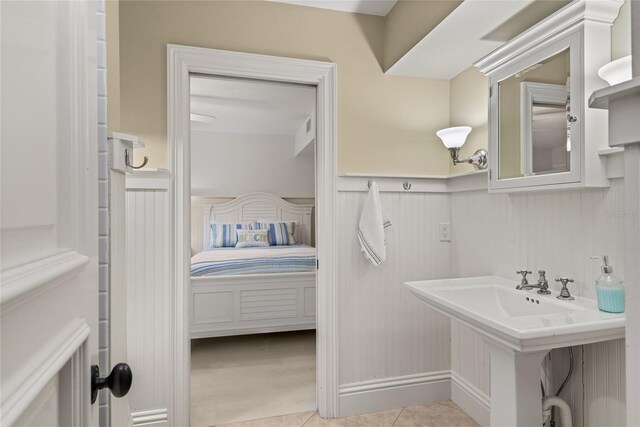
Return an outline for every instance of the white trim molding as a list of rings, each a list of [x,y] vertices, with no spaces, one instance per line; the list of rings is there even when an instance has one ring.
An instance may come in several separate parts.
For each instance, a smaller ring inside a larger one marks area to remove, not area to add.
[[[170,186],[171,186],[172,176],[167,170],[160,170],[156,171],[136,171],[126,175],[126,190],[169,190]]]
[[[450,372],[446,370],[404,376],[371,380],[356,383],[341,385],[339,391],[340,406],[339,416],[342,417],[357,414],[374,412],[440,401],[449,400],[451,395],[450,382]]]
[[[480,390],[466,379],[453,370],[450,374],[451,380],[451,400],[478,423],[482,427],[489,427],[490,419],[490,414],[491,404],[490,397]]]
[[[12,425],[52,379],[56,376],[67,362],[72,359],[73,363],[71,380],[79,393],[89,393],[88,387],[89,383],[82,370],[88,365],[86,344],[91,331],[87,323],[82,320],[77,320],[61,330],[59,334],[51,338],[43,347],[41,354],[29,360],[11,382],[3,385],[3,393],[8,397],[3,400],[0,410],[1,414],[0,420],[2,425]],[[85,425],[88,421],[88,408],[75,408],[74,416],[80,425]],[[79,357],[73,359],[74,355]]]
[[[580,0],[569,4],[522,33],[514,39],[477,61],[474,65],[485,75],[497,73],[501,69],[513,58],[520,58],[527,55],[529,51],[551,39],[557,40],[562,38],[585,21],[589,21],[611,25],[617,16],[620,8],[624,2],[623,0],[595,1],[587,0]]]
[[[0,300],[3,310],[7,309],[6,303],[13,300],[18,297],[37,291],[45,290],[58,284],[62,283],[61,279],[68,276],[73,273],[78,271],[89,263],[89,257],[71,250],[66,250],[52,256],[46,257],[8,270],[2,273],[3,288],[0,294]]]
[[[200,74],[314,85],[317,89],[316,210],[318,236],[316,244],[320,268],[317,275],[317,401],[321,417],[330,418],[337,416],[338,393],[337,366],[337,316],[335,220],[336,195],[337,83],[337,66],[333,63],[287,58],[168,44],[167,48],[168,82],[168,168],[173,177],[169,191],[170,201],[171,246],[175,263],[171,268],[173,290],[171,339],[175,353],[171,355],[172,397],[169,406],[169,423],[173,425],[189,425],[189,363],[190,351],[188,307],[190,291],[190,119],[190,74]]]
[[[368,184],[370,180],[376,181],[380,192],[430,193],[448,193],[465,191],[484,190],[488,188],[487,169],[448,175],[406,175],[351,173],[338,176],[337,189],[341,192],[368,192]]]
[[[451,400],[483,427],[489,427],[490,397],[484,393],[456,372],[447,370],[371,380],[341,385],[339,389],[340,408],[339,415],[341,417],[357,414],[375,412],[409,406],[418,405],[447,400]]]

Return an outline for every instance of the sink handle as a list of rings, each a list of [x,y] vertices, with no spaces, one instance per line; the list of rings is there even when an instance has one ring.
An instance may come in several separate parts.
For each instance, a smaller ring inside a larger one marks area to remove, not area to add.
[[[563,300],[574,300],[574,299],[571,295],[567,287],[568,282],[569,283],[574,283],[574,280],[569,278],[564,278],[560,277],[555,279],[556,282],[560,282],[562,284],[562,288],[557,298]]]
[[[522,277],[520,285],[524,286],[529,284],[527,279],[527,275],[533,273],[530,271],[524,270],[515,271],[517,272],[515,273],[518,274],[522,275]]]

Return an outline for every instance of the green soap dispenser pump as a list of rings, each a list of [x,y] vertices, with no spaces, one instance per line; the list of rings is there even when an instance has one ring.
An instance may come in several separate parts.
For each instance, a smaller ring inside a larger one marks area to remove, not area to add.
[[[625,305],[624,288],[621,280],[613,274],[613,267],[608,264],[608,255],[590,257],[593,259],[602,259],[603,265],[601,268],[602,274],[596,281],[597,300],[599,309],[604,312],[615,313],[623,313],[625,310]]]

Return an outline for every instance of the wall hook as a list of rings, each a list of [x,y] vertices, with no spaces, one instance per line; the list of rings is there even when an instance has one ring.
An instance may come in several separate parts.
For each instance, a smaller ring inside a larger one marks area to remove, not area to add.
[[[138,166],[133,166],[130,161],[129,156],[129,150],[125,150],[125,165],[133,169],[140,169],[144,167],[148,162],[148,157],[146,156],[145,155],[142,164]]]
[[[373,180],[372,182],[372,180],[368,180],[368,181],[367,185],[370,190],[371,188]]]
[[[405,180],[403,183],[403,187],[405,191],[406,191],[410,190],[412,185],[411,184],[409,181]]]

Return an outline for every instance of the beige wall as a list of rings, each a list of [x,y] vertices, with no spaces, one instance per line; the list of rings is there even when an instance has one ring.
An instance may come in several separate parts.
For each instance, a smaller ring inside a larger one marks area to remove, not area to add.
[[[149,155],[149,167],[166,167],[166,45],[170,43],[334,62],[338,64],[338,168],[340,172],[367,172],[421,174],[448,174],[447,153],[438,141],[434,132],[449,125],[449,83],[445,81],[383,75],[379,62],[383,52],[384,18],[260,1],[121,1],[120,6],[120,45],[121,131],[140,136],[148,146],[137,155]]]
[[[433,0],[429,1],[399,0],[387,15],[385,21],[383,67],[386,71],[431,31],[463,1],[455,0]]]
[[[106,41],[107,75],[107,89],[108,93],[107,108],[108,131],[116,131],[120,130],[120,65],[119,14],[119,1],[105,1],[106,6],[105,11],[106,15],[105,20]]]
[[[420,1],[400,0],[385,18],[258,1],[127,1],[107,1],[108,112],[110,129],[137,134],[145,140],[147,148],[136,156],[150,155],[150,167],[166,167],[166,43],[172,43],[336,62],[339,76],[338,167],[340,172],[363,172],[425,174],[455,173],[472,169],[470,165],[452,166],[434,131],[452,125],[470,124],[474,129],[460,155],[467,156],[480,147],[486,147],[487,86],[485,78],[474,69],[468,69],[449,82],[382,75],[382,69],[391,65],[427,33],[438,19],[457,7],[459,1]],[[626,0],[612,29],[612,59],[630,54],[630,0]]]

